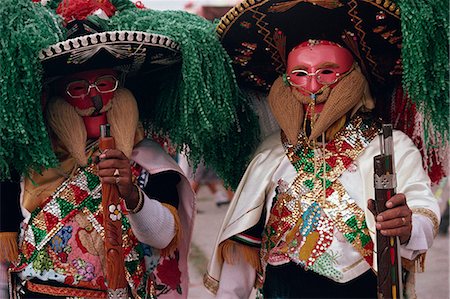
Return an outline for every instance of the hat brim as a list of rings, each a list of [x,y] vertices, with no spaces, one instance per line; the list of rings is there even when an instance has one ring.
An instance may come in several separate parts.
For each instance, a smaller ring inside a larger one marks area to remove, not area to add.
[[[248,87],[265,90],[269,89],[276,78],[285,71],[286,56],[292,48],[302,42],[312,39],[330,40],[350,49],[376,87],[384,86],[393,75],[399,75],[394,71],[398,66],[401,50],[400,10],[392,1],[380,0],[372,1],[342,0],[338,1],[278,0],[244,0],[228,12],[221,20],[217,27],[217,31],[225,48],[232,58],[237,76],[241,84]],[[281,31],[286,38],[285,43],[277,43],[275,33]]]
[[[49,78],[61,76],[93,69],[112,68],[119,69],[130,72],[151,72],[181,62],[181,54],[179,44],[166,36],[134,31],[113,31],[111,32],[104,32],[81,36],[63,41],[44,49],[39,53],[39,57],[43,65],[45,77]]]

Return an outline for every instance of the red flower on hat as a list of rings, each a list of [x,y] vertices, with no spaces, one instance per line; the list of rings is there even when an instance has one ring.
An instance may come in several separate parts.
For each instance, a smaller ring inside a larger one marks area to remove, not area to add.
[[[83,20],[97,11],[102,11],[109,17],[113,16],[116,10],[109,0],[63,0],[58,6],[56,12],[67,22],[74,20]]]
[[[164,259],[162,263],[158,268],[158,273],[157,275],[163,284],[167,285],[172,289],[176,289],[179,284],[181,283],[180,279],[181,277],[181,273],[178,267],[178,263],[177,259]]]

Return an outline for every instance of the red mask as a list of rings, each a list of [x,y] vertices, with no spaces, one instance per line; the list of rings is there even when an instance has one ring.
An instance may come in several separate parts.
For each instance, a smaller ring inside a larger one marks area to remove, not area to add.
[[[320,93],[327,86],[333,87],[341,77],[352,70],[354,60],[350,52],[337,44],[327,41],[315,41],[310,41],[304,42],[294,48],[288,55],[287,68],[287,76],[291,85],[304,95]]]
[[[100,125],[107,123],[107,121],[104,107],[111,101],[118,86],[117,76],[117,72],[111,69],[101,69],[99,70],[87,71],[74,74],[64,78],[62,86],[64,89],[59,92],[69,104],[76,108],[78,112],[83,118],[86,127],[88,138],[98,138],[100,135]]]

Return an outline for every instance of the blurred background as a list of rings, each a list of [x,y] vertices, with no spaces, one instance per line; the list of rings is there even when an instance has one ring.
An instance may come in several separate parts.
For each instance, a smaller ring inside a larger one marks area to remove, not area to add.
[[[222,7],[226,7],[230,8],[240,1],[232,0],[141,0],[142,3],[148,8],[160,10],[186,10],[195,13],[201,14],[201,10],[205,8],[208,11],[213,8],[216,9]],[[210,19],[206,15],[205,18]]]

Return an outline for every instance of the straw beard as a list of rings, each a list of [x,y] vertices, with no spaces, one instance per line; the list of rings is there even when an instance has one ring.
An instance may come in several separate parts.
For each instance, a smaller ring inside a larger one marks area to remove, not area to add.
[[[87,140],[87,133],[82,116],[89,115],[87,114],[90,109],[81,110],[76,108],[71,105],[61,97],[52,98],[46,108],[46,117],[50,127],[67,150],[80,166],[86,166],[88,161],[85,151]],[[126,89],[118,89],[110,102],[111,104],[106,105],[102,111],[106,111],[107,119],[111,127],[111,135],[115,138],[116,148],[120,150],[129,158],[134,146],[134,142],[139,116],[136,100],[131,92]]]
[[[326,138],[328,141],[345,123],[345,117],[347,113],[353,114],[363,106],[369,110],[374,109],[374,101],[370,94],[368,84],[365,78],[358,67],[340,80],[334,88],[326,87],[321,94],[317,95],[315,104],[321,103],[325,102],[322,112],[318,116],[308,140],[314,140],[331,128],[333,128]],[[299,133],[302,127],[305,115],[303,104],[310,104],[312,100],[309,95],[304,95],[291,86],[286,86],[282,78],[280,76],[274,83],[270,91],[268,98],[270,107],[275,118],[291,144],[296,144]]]

